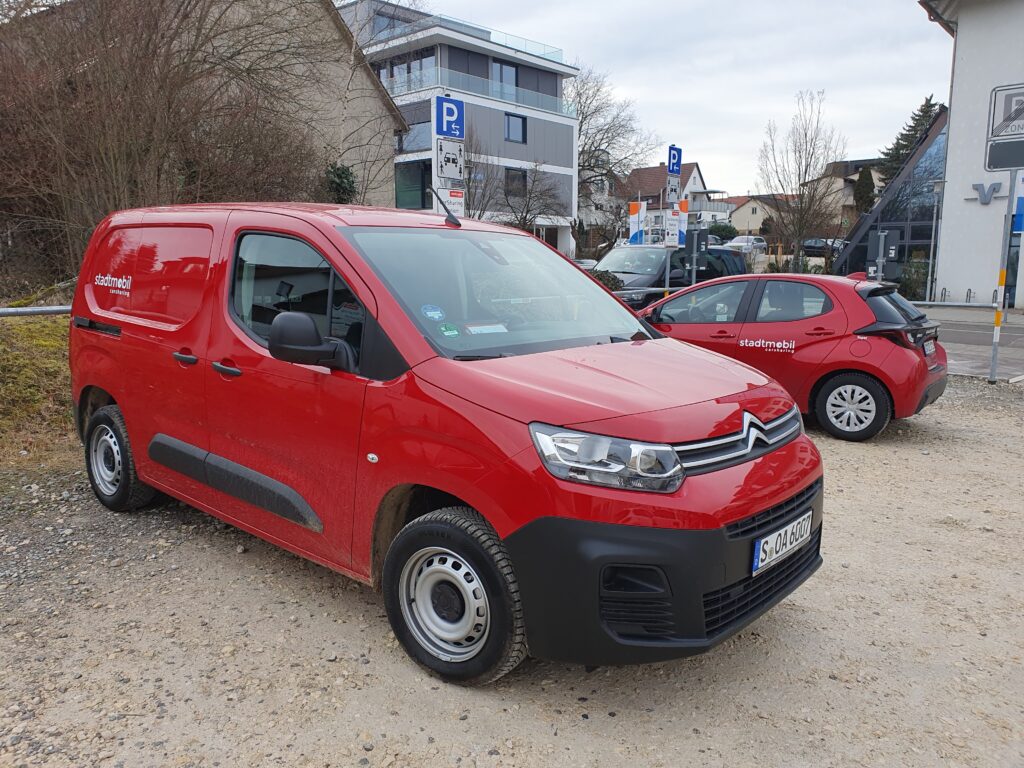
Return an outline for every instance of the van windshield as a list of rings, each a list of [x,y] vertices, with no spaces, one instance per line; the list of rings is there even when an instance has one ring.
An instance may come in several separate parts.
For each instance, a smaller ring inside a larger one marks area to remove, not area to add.
[[[440,353],[456,359],[473,359],[517,355],[598,344],[653,338],[649,328],[581,271],[529,236],[503,233],[394,227],[338,227],[339,232],[357,249],[412,320]]]

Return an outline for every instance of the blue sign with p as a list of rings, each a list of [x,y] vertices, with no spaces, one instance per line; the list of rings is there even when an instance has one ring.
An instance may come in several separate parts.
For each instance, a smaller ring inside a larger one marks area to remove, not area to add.
[[[674,145],[670,145],[668,153],[667,173],[670,175],[680,175],[681,171],[681,149]]]
[[[457,139],[465,139],[465,112],[464,101],[438,95],[435,99],[435,135]]]

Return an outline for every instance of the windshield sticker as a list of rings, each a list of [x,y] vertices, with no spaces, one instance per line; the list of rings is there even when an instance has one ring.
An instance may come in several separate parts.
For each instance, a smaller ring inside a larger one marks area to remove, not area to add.
[[[473,334],[506,333],[508,328],[503,324],[491,324],[487,325],[467,325],[466,329],[468,333]]]
[[[441,307],[430,304],[426,304],[421,307],[421,313],[428,319],[432,321],[439,322],[445,320],[445,314]]]
[[[443,323],[439,326],[439,330],[442,335],[446,337],[452,337],[459,336],[460,332],[457,326],[449,323]]]
[[[742,339],[738,342],[740,347],[747,347],[761,349],[771,352],[793,353],[795,350],[795,340],[769,340],[761,338],[759,339]]]

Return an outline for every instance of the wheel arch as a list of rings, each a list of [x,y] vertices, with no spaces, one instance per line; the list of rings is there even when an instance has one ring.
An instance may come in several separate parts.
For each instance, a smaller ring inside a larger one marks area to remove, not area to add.
[[[76,406],[76,427],[80,440],[84,440],[85,429],[93,413],[100,408],[110,405],[117,405],[117,401],[109,392],[97,385],[85,385],[81,391]]]

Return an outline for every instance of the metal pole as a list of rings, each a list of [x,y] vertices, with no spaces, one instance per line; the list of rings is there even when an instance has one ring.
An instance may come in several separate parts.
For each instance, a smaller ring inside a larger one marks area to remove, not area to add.
[[[937,221],[939,206],[939,183],[935,181],[934,195],[932,233],[929,252],[928,272],[926,286],[926,301],[933,301],[933,279],[934,263],[937,228]]]
[[[1000,262],[994,321],[990,372],[989,374],[988,383],[995,384],[997,379],[998,349],[1002,319],[1008,255],[1012,234],[1012,224],[1014,209],[1018,170],[1011,170],[1010,175],[1010,181],[1006,215],[1004,225],[1004,234],[1001,246]]]

